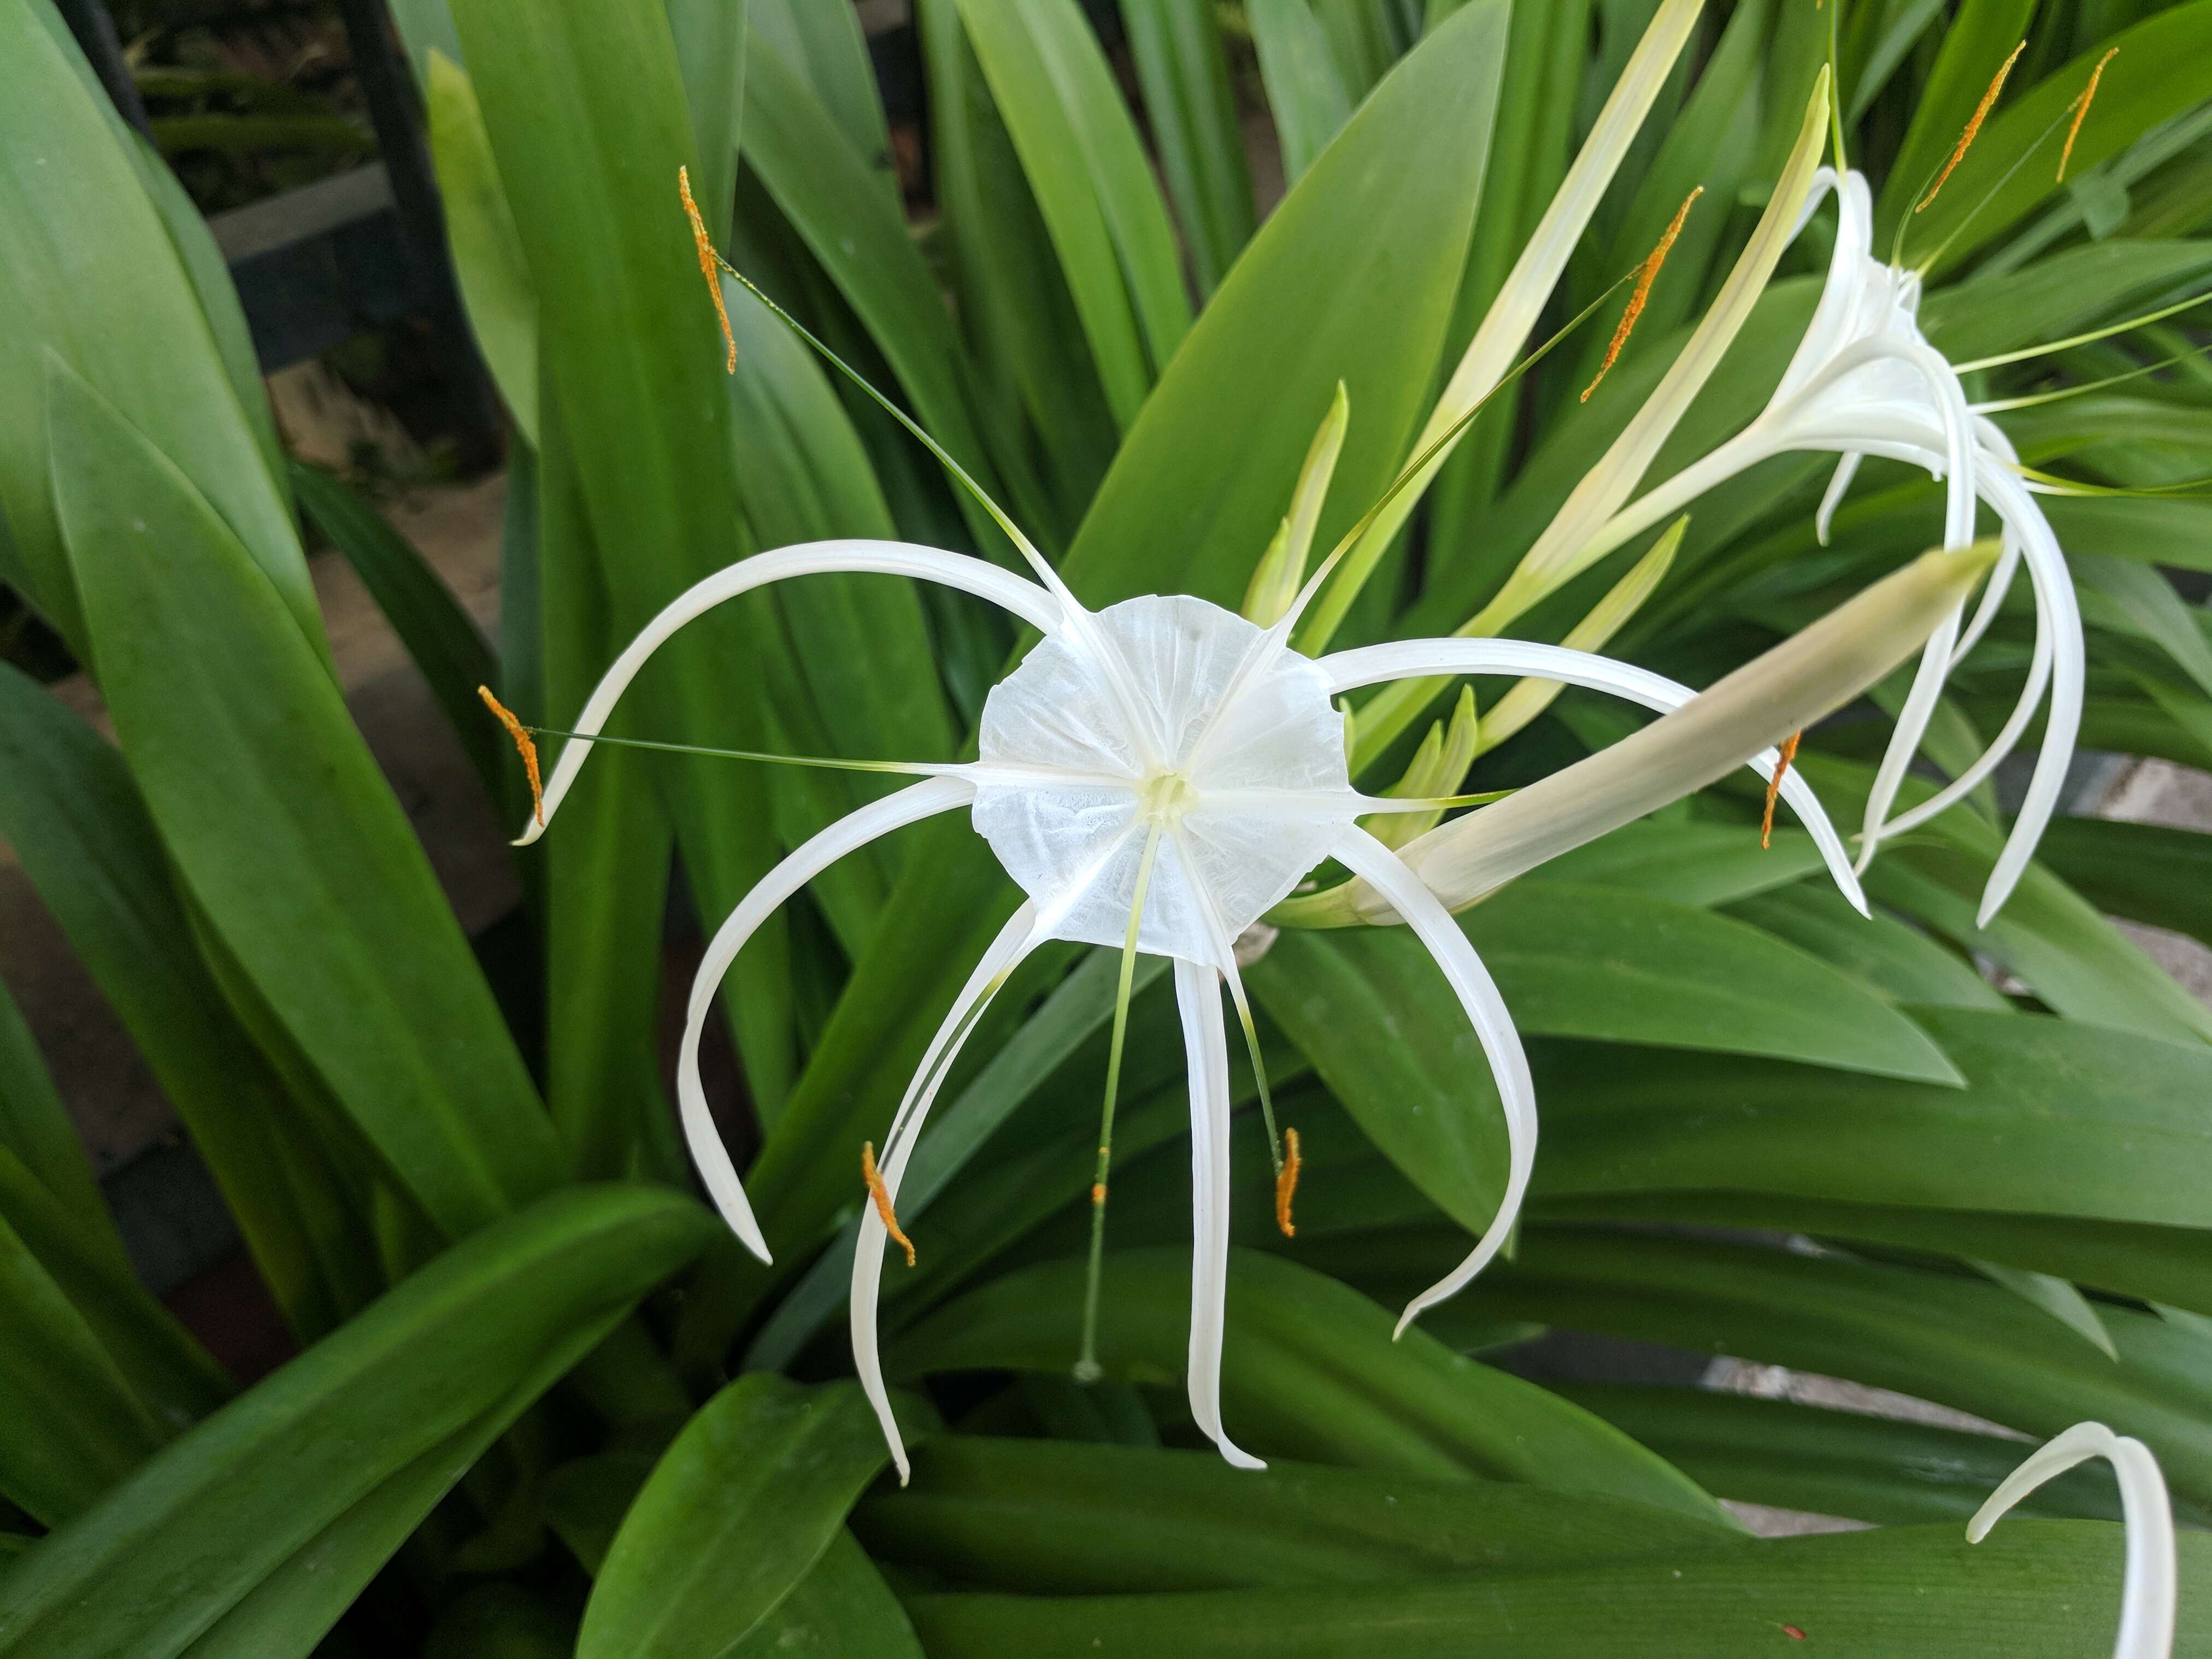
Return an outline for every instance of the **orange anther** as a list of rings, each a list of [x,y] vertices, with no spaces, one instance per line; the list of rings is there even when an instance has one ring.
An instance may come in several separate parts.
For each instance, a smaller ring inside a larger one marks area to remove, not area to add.
[[[2023,39],[2001,66],[1968,121],[1955,148],[1924,198],[1916,205],[1915,213],[1924,211],[1935,200],[1939,191],[1972,145],[1998,96],[2013,66],[2027,44]]]
[[[915,1266],[916,1255],[915,1247],[898,1223],[891,1197],[878,1168],[872,1142],[866,1142],[863,1146],[862,1164],[864,1181],[887,1234],[903,1250],[908,1268]]]
[[[1761,830],[1761,846],[1763,851],[1770,847],[1777,801],[1782,783],[1796,754],[1802,734],[1802,731],[1790,736],[1780,747],[1778,761],[1767,786]]]
[[[710,237],[690,187],[687,167],[679,166],[679,191],[692,229],[697,256],[727,348],[726,371],[733,374],[737,358],[737,348],[720,289],[718,271],[718,259]]]
[[[500,702],[488,686],[478,685],[478,695],[486,706],[507,731],[524,763],[536,822],[541,829],[545,825],[539,763],[534,742],[518,718]]]
[[[1294,1127],[1285,1127],[1284,1133],[1285,1156],[1283,1164],[1277,1178],[1275,1197],[1275,1217],[1279,1229],[1285,1237],[1294,1237],[1295,1231],[1292,1218],[1292,1202],[1302,1168],[1302,1161],[1298,1133]]]
[[[1656,246],[1638,269],[1637,281],[1626,309],[1616,327],[1596,376],[1582,392],[1580,400],[1585,402],[1614,365],[1648,302],[1651,288],[1683,227],[1691,207],[1702,193],[1703,186],[1697,186],[1683,202]]]
[[[2056,179],[2063,183],[2075,141],[2096,92],[2104,70],[2118,52],[2117,46],[2106,50],[2095,66],[2087,86],[2073,104],[2073,119],[2064,143]]]

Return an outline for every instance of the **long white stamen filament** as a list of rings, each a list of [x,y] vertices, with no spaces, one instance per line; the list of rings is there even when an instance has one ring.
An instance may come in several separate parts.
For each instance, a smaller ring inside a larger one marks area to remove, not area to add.
[[[1393,1334],[1399,1335],[1420,1312],[1453,1295],[1475,1277],[1504,1244],[1519,1212],[1533,1168],[1537,1134],[1534,1082],[1510,1013],[1494,982],[1449,913],[1413,872],[1373,836],[1352,825],[1334,849],[1338,860],[1376,891],[1421,940],[1444,974],[1474,1027],[1496,1083],[1508,1135],[1509,1163],[1505,1188],[1497,1213],[1472,1252],[1448,1276],[1407,1304]]]
[[[2178,1566],[2174,1527],[2168,1492],[2154,1456],[2139,1440],[2118,1435],[2100,1422],[2076,1424],[2036,1450],[2002,1483],[1967,1524],[1966,1537],[1978,1544],[2008,1510],[2042,1485],[2094,1456],[2106,1459],[2114,1469],[2122,1501],[2125,1541],[2122,1612],[2113,1651],[2114,1659],[2168,1659],[2174,1641],[2178,1594]]]
[[[1012,974],[1043,939],[1034,904],[1023,904],[984,952],[927,1048],[886,1135],[878,1173],[888,1203],[893,1204],[927,1114],[963,1044]],[[888,1231],[882,1214],[872,1204],[862,1210],[851,1278],[848,1311],[850,1337],[858,1378],[878,1419],[902,1486],[911,1473],[883,1376],[878,1324],[881,1274]]]
[[[773,582],[808,574],[887,574],[939,582],[995,603],[1046,635],[1058,633],[1068,621],[1063,605],[1039,586],[981,559],[924,547],[876,540],[845,539],[816,543],[758,554],[703,579],[665,606],[622,652],[593,690],[574,727],[586,735],[566,742],[544,790],[543,816],[530,823],[514,844],[530,845],[544,831],[623,694],[655,651],[685,624],[730,599]]]
[[[1862,877],[1874,857],[1881,837],[1883,823],[1942,696],[1960,623],[1960,611],[1944,619],[1928,640],[1905,702],[1878,768],[1866,805],[1861,849],[1856,867]]]
[[[712,939],[694,980],[677,1071],[682,1123],[696,1164],[715,1206],[743,1243],[764,1263],[772,1258],[737,1172],[713,1121],[698,1067],[699,1046],[714,996],[742,947],[773,911],[831,863],[895,829],[968,804],[974,798],[974,787],[961,778],[936,778],[908,787],[857,811],[822,830],[785,858],[748,893]]]
[[[1231,1099],[1226,1041],[1217,975],[1212,969],[1176,958],[1173,969],[1188,1064],[1193,1192],[1193,1259],[1186,1393],[1194,1421],[1232,1466],[1248,1469],[1264,1468],[1265,1463],[1234,1444],[1223,1426],[1220,1413],[1220,1381],[1224,1335],[1231,1194],[1230,1166]]]
[[[1096,1381],[1102,1373],[1096,1354],[1096,1332],[1102,1281],[1105,1209],[1111,1169],[1112,1144],[1119,1084],[1133,988],[1135,958],[1150,882],[1164,828],[1158,819],[1151,823],[1136,873],[1118,981],[1091,1197],[1092,1209],[1079,1352],[1073,1371],[1078,1381]]]
[[[1279,1176],[1284,1165],[1272,1097],[1255,1023],[1235,957],[1235,941],[1230,937],[1212,895],[1204,882],[1194,880],[1189,884],[1212,947],[1217,969],[1226,983],[1242,1028],[1261,1103],[1272,1163]],[[1194,872],[1199,867],[1180,823],[1171,831],[1184,870]]]
[[[1546,678],[1616,696],[1663,714],[1685,707],[1698,695],[1688,688],[1642,668],[1561,647],[1513,640],[1451,639],[1394,642],[1349,650],[1321,659],[1318,665],[1328,676],[1331,694],[1382,681],[1440,675],[1492,674]],[[1794,769],[1784,776],[1780,792],[1810,833],[1833,880],[1848,901],[1863,915],[1869,914],[1867,902],[1844,842],[1808,783]],[[1746,763],[1765,784],[1779,759],[1778,751],[1769,747]]]

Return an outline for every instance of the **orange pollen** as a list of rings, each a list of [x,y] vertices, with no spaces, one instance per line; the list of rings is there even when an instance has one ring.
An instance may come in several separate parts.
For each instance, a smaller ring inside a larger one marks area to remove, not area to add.
[[[692,229],[697,257],[726,346],[726,373],[734,374],[737,349],[720,289],[717,270],[718,261],[712,241],[689,185],[687,167],[679,166],[679,192]]]
[[[2011,70],[2027,42],[2021,40],[1998,70],[1966,125],[1959,141],[1929,191],[1915,208],[1916,214],[1923,211],[1936,199],[1938,193],[1975,140],[1985,119],[1993,106]]]
[[[1295,1228],[1292,1219],[1292,1201],[1301,1173],[1302,1161],[1298,1133],[1293,1127],[1284,1130],[1285,1156],[1283,1165],[1277,1177],[1275,1198],[1275,1217],[1279,1229],[1285,1237],[1295,1237]]]
[[[511,736],[523,763],[532,798],[535,821],[541,829],[545,825],[538,758],[533,740],[517,717],[499,701],[488,686],[478,685],[479,697]]]
[[[1095,1206],[1102,1206],[1106,1203],[1108,1189],[1104,1182],[1097,1182],[1091,1188],[1091,1200]]]
[[[1580,401],[1586,402],[1614,365],[1647,304],[1651,288],[1681,230],[1692,204],[1703,192],[1703,186],[1697,186],[1684,201],[1656,246],[1638,269],[1637,281],[1626,309],[1614,331],[1596,376],[1581,394]]]
[[[892,1199],[878,1168],[872,1141],[863,1146],[862,1170],[866,1185],[888,1236],[902,1249],[908,1268],[915,1267],[916,1260],[915,1246],[901,1228],[896,1215]]]
[[[1770,847],[1777,801],[1782,783],[1796,754],[1802,734],[1802,731],[1790,736],[1780,746],[1778,758],[1767,787],[1761,829],[1761,847],[1764,851]]]
[[[2063,183],[2075,141],[2096,92],[2104,70],[2117,52],[2118,47],[2112,47],[2105,52],[2094,70],[2087,84],[2073,105],[2073,118],[2063,146],[2056,179]]]

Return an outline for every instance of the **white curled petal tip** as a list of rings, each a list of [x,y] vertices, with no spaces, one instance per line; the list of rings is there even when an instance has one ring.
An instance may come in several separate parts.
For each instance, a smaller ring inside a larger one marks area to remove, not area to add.
[[[715,994],[738,952],[770,914],[807,882],[844,855],[907,823],[966,805],[974,796],[973,786],[957,778],[933,778],[884,797],[825,828],[782,860],[746,894],[711,939],[694,979],[679,1052],[678,1082],[681,1120],[693,1161],[715,1206],[740,1241],[763,1263],[772,1258],[731,1158],[714,1121],[700,1073],[699,1048]]]
[[[1858,452],[1847,452],[1841,456],[1816,514],[1815,525],[1817,544],[1823,548],[1829,546],[1833,518],[1848,490],[1863,458]]]
[[[2113,1467],[2121,1496],[2126,1540],[2122,1610],[2113,1659],[2166,1659],[2172,1651],[2176,1626],[2179,1577],[2174,1527],[2167,1490],[2154,1456],[2139,1440],[2118,1435],[2100,1422],[2076,1424],[2036,1450],[1997,1488],[1966,1525],[1968,1541],[1979,1543],[2006,1513],[2044,1483],[2094,1457],[2104,1457]]]
[[[1193,1203],[1193,1264],[1186,1393],[1194,1421],[1232,1467],[1249,1470],[1264,1469],[1265,1462],[1236,1445],[1222,1424],[1220,1403],[1229,1245],[1231,1097],[1226,1032],[1222,1010],[1220,981],[1215,970],[1177,957],[1172,964],[1188,1061],[1191,1121]]]
[[[978,558],[925,546],[855,538],[802,544],[756,555],[703,579],[665,605],[619,654],[586,702],[572,728],[579,734],[565,742],[544,791],[542,806],[514,844],[531,845],[544,833],[622,696],[656,650],[689,623],[734,598],[774,582],[811,574],[884,574],[939,583],[988,600],[1048,635],[1069,625],[1068,604],[1042,586]]]

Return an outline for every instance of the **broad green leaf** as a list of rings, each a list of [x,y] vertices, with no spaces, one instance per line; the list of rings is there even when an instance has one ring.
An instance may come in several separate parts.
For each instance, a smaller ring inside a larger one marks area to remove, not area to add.
[[[1343,382],[1352,416],[1316,544],[1329,546],[1387,486],[1419,418],[1457,289],[1485,163],[1504,46],[1505,8],[1496,0],[1475,0],[1427,39],[1392,70],[1255,236],[1194,328],[1126,441],[1067,558],[1069,584],[1094,605],[1145,592],[1188,592],[1234,608],[1291,495],[1315,429]],[[1238,457],[1231,468],[1218,464],[1224,444]]]
[[[538,304],[522,246],[469,77],[453,58],[434,46],[428,51],[424,98],[450,252],[462,299],[480,351],[518,428],[533,447],[539,442]]]
[[[718,329],[676,187],[678,167],[697,165],[681,66],[659,0],[550,9],[510,0],[460,0],[453,17],[539,301],[541,424],[556,401],[566,420],[574,476],[606,571],[609,623],[625,640],[684,588],[738,556],[739,501]],[[637,691],[639,719],[660,739],[758,750],[769,747],[757,696],[762,659],[739,614],[695,622],[664,649]],[[702,914],[719,919],[774,861],[773,836],[751,782],[726,764],[672,758],[657,769]],[[781,927],[770,926],[740,964],[731,1007],[750,1087],[766,1103],[781,1098],[790,1071],[789,997]]]
[[[2048,827],[2038,850],[2038,858],[2097,907],[2131,921],[2185,933],[2212,944],[2212,837],[2203,831],[2168,826],[2088,817],[2059,817]]]
[[[198,1342],[140,1282],[97,1196],[94,1213],[86,1216],[40,1183],[30,1170],[0,1146],[0,1217],[74,1309],[166,1434],[216,1408],[235,1391],[231,1379]]]
[[[2117,1363],[2119,1356],[2095,1309],[2076,1286],[2063,1279],[1982,1259],[1971,1259],[1969,1264],[1992,1281],[2047,1314]]]
[[[0,1217],[0,1323],[9,1334],[0,1347],[0,1385],[12,1404],[0,1418],[0,1493],[41,1523],[54,1528],[89,1509],[101,1494],[162,1445],[173,1431],[141,1400],[80,1314],[6,1218]]]
[[[672,855],[670,817],[652,787],[653,756],[608,745],[580,775],[564,810],[565,834],[548,839],[543,860],[521,860],[541,874],[546,975],[545,1094],[549,1110],[575,1172],[591,1178],[641,1173],[682,1182],[685,1168],[661,1081],[659,1054],[663,928]],[[539,712],[525,702],[523,717],[567,728],[621,642],[613,634],[601,551],[580,495],[564,412],[557,403],[547,405],[536,483],[535,633]]]
[[[1959,1073],[1923,1032],[1866,989],[1810,956],[1711,911],[1604,888],[1549,882],[1517,884],[1466,912],[1462,924],[1504,991],[1517,1026],[1528,1033],[1790,1058],[1805,1064],[1938,1083],[1960,1083]]]
[[[1171,0],[1121,0],[1121,12],[1143,94],[1146,115],[1175,206],[1201,301],[1215,289],[1254,230],[1255,220],[1251,184],[1219,24],[1201,9]]]
[[[0,1653],[33,1655],[77,1652],[179,1653],[356,1505],[506,1401],[526,1381],[545,1386],[550,1357],[574,1358],[581,1330],[595,1333],[702,1246],[713,1224],[690,1200],[647,1188],[597,1188],[560,1192],[456,1246],[356,1320],[172,1444],[0,1581]],[[445,1465],[446,1485],[467,1467],[462,1458]]]
[[[81,1140],[49,1073],[34,1038],[13,997],[0,985],[0,1148],[10,1152],[64,1211],[71,1215],[87,1241],[120,1257],[122,1249]],[[8,703],[0,701],[0,732],[4,732]],[[14,747],[0,734],[0,754]],[[0,816],[0,835],[7,834],[7,816]]]
[[[1645,1504],[1490,1480],[1437,1480],[1278,1461],[1262,1472],[1233,1469],[1213,1453],[963,1437],[945,1437],[917,1453],[910,1486],[865,1498],[853,1518],[855,1530],[878,1556],[965,1584],[1048,1595],[1395,1581],[1474,1572],[1508,1574],[1658,1549],[1741,1545],[1735,1528]]]
[[[354,729],[339,694],[240,545],[186,479],[97,393],[58,364],[52,386],[56,501],[121,744],[182,878],[246,975],[398,1180],[449,1237],[459,1237],[541,1192],[556,1176],[556,1142],[523,1066],[410,824]]]
[[[1328,36],[1307,0],[1251,0],[1247,11],[1281,149],[1286,181],[1296,183],[1348,119],[1356,100],[1333,52]]]
[[[494,801],[501,799],[513,750],[479,700],[477,687],[499,688],[499,665],[482,632],[422,555],[368,501],[339,479],[319,469],[295,462],[291,479],[301,504],[352,567],[426,679]]]
[[[840,1528],[805,1577],[730,1652],[733,1659],[789,1659],[790,1656],[818,1656],[820,1659],[844,1659],[847,1655],[866,1655],[870,1659],[925,1659],[902,1606],[867,1556],[848,1532]]]
[[[1876,219],[1878,241],[1887,242],[1900,216],[1923,196],[1960,135],[2000,64],[2028,33],[2035,0],[1965,0],[1944,31],[1934,62],[1920,84],[1909,128],[1880,194]]]
[[[664,0],[663,11],[682,78],[697,160],[691,180],[696,199],[717,245],[727,242],[732,209],[745,82],[748,0]]]
[[[810,0],[750,0],[745,17],[758,42],[776,54],[781,64],[791,70],[835,123],[844,141],[873,177],[876,192],[896,209],[899,206],[899,183],[870,53],[859,15],[852,7],[815,4]],[[751,103],[757,61],[750,48],[746,58],[747,100],[744,146],[750,161],[760,112]]]
[[[16,554],[33,584],[29,596],[82,652],[83,629],[48,484],[48,353],[56,354],[134,421],[199,489],[281,596],[296,628],[326,667],[327,646],[289,512],[228,374],[223,355],[159,210],[140,182],[136,155],[46,0],[17,0],[0,12],[0,307],[10,319],[0,349],[0,489]]]
[[[1720,1516],[1714,1502],[1675,1471],[1539,1388],[1455,1354],[1419,1328],[1392,1342],[1390,1315],[1345,1285],[1292,1262],[1243,1250],[1233,1255],[1222,1387],[1223,1415],[1239,1443],[1256,1451],[1443,1480],[1500,1479],[1562,1491],[1623,1497],[1711,1521]],[[1076,1355],[1084,1261],[1069,1258],[1001,1278],[938,1310],[890,1345],[886,1369],[898,1377],[975,1370],[1061,1370]],[[1189,1260],[1186,1250],[1116,1251],[1107,1257],[1097,1351],[1109,1377],[1166,1385],[1180,1381],[1187,1350]]]
[[[1774,933],[1859,979],[1877,995],[1895,1002],[2002,1012],[2011,1006],[1961,957],[1906,923],[1884,912],[1863,918],[1838,903],[1829,892],[1812,886],[1792,886],[1729,903],[1729,913]]]
[[[661,1459],[629,1509],[599,1572],[578,1643],[579,1659],[709,1659],[726,1652],[798,1586],[841,1531],[844,1515],[889,1456],[870,1407],[856,1384],[843,1382],[811,1389],[758,1371],[732,1383],[696,1414]]]
[[[1539,1190],[1556,1194],[1700,1188],[1880,1204],[1911,1204],[2196,1226],[2205,1223],[2203,1166],[2212,1156],[2212,1133],[2190,1103],[2212,1086],[2212,1057],[2194,1043],[2161,1042],[2076,1022],[1948,1008],[1915,1011],[1966,1080],[1965,1088],[1946,1088],[1764,1060],[1644,1052],[1627,1063],[1618,1052],[1586,1045],[1544,1045],[1537,1058],[1546,1136],[1534,1180]]]
[[[240,1024],[202,958],[161,841],[120,756],[54,698],[12,668],[0,668],[0,763],[10,786],[0,793],[0,827],[49,910],[130,1031],[210,1170],[258,1267],[295,1333],[317,1335],[341,1317],[347,1298],[319,1262],[321,1241],[354,1232],[321,1151],[303,1128],[283,1085]]]
[[[2204,1407],[2208,1339],[2148,1315],[2112,1306],[2101,1311],[2123,1358],[2118,1365],[2084,1342],[2056,1338],[2046,1314],[1981,1279],[1832,1257],[1813,1258],[1769,1247],[1546,1226],[1525,1228],[1513,1265],[1489,1272],[1430,1319],[1443,1327],[1456,1317],[1540,1316],[1559,1325],[1775,1363],[1858,1381],[1954,1407],[2027,1434],[2046,1437],[2085,1418],[2105,1421],[2151,1446],[2175,1492],[2197,1504],[2212,1499],[2212,1435]],[[1424,1265],[1407,1261],[1408,1277],[1419,1277]]]
[[[1963,1523],[2022,1459],[2027,1448],[2019,1441],[1927,1424],[1709,1389],[1578,1383],[1562,1389],[1567,1396],[1669,1458],[1717,1494],[1732,1499],[1891,1525],[1949,1520]],[[2087,1468],[2054,1480],[2026,1500],[2020,1513],[2051,1518],[2120,1520],[2117,1490],[2105,1471]]]
[[[912,403],[915,419],[990,492],[999,484],[992,459],[1006,453],[1003,441],[988,455],[964,386],[961,344],[934,278],[907,228],[899,203],[886,195],[862,155],[842,139],[828,112],[779,53],[764,43],[748,55],[746,161],[870,334]],[[980,545],[1011,558],[1012,551],[982,509],[963,495],[960,506]],[[1034,483],[1019,478],[1010,505],[1017,511],[1037,510]]]
[[[1125,432],[1191,325],[1176,245],[1152,169],[1103,53],[1073,0],[960,0],[961,17],[1043,216],[1116,422]]]
[[[910,1599],[908,1609],[932,1659],[978,1659],[1017,1651],[1036,1659],[1129,1659],[1170,1651],[1194,1659],[1394,1659],[1398,1656],[1482,1653],[1488,1659],[1551,1659],[1551,1656],[1632,1652],[1657,1659],[1698,1659],[1794,1648],[1796,1641],[1865,1659],[1916,1652],[1999,1652],[2025,1659],[2064,1659],[2106,1650],[2118,1618],[2124,1547],[2120,1528],[2103,1522],[2012,1522],[1975,1546],[1954,1525],[1776,1540],[1732,1550],[1673,1551],[1632,1561],[1510,1577],[1383,1586],[1279,1588],[1196,1595],[1053,1598],[932,1595]],[[2181,1651],[2201,1652],[2204,1638],[2196,1600],[2212,1589],[2212,1547],[2187,1534],[2181,1551]]]

